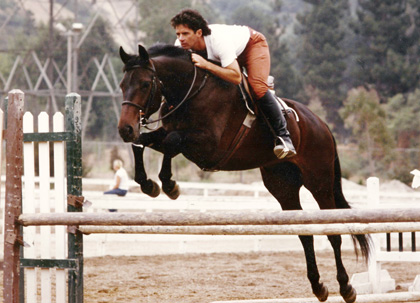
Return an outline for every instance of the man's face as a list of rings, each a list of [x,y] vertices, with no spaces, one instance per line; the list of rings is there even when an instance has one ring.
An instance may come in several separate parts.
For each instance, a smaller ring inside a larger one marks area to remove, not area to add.
[[[200,29],[195,32],[187,26],[185,25],[179,25],[175,27],[177,37],[181,44],[181,47],[184,49],[198,50],[199,42],[202,36],[202,30]]]

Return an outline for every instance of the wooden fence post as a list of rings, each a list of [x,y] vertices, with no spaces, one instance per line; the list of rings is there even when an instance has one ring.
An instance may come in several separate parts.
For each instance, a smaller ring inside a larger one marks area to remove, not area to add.
[[[23,116],[24,94],[21,90],[12,90],[8,95],[9,104],[8,107],[8,125],[6,135],[7,144],[6,145],[6,161],[7,165],[6,180],[6,191],[5,214],[4,254],[3,279],[4,295],[3,293],[4,303],[19,303],[20,253],[21,244],[23,243],[21,227],[15,223],[17,219],[22,212],[22,191],[23,143]]]
[[[73,93],[66,96],[65,110],[66,114],[66,131],[74,134],[73,140],[67,142],[67,194],[73,196],[77,197],[82,195],[82,158],[81,135],[81,97],[77,94]],[[69,289],[69,302],[82,303],[83,301],[83,234],[79,231],[75,230],[74,233],[69,233],[68,238],[68,258],[78,260],[78,270],[73,271],[69,271],[69,277],[68,281]],[[82,206],[68,205],[67,212],[82,212]]]

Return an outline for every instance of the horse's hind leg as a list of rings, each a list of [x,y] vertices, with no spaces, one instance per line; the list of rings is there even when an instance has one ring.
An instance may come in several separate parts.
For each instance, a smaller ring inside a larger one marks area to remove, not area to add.
[[[357,295],[356,291],[349,282],[349,278],[347,273],[344,267],[341,256],[341,246],[342,240],[340,235],[334,235],[330,236],[327,236],[333,248],[334,252],[337,270],[337,279],[339,283],[340,287],[340,293],[346,303],[351,303],[355,302]]]
[[[157,197],[160,193],[160,189],[158,184],[152,180],[147,178],[147,175],[145,171],[143,158],[144,148],[143,146],[133,145],[132,146],[135,162],[135,175],[134,179],[141,187],[142,192],[152,197]]]
[[[263,178],[264,184],[270,193],[278,200],[281,205],[283,210],[301,210],[299,195],[299,191],[302,183],[300,170],[293,164],[285,162],[272,167],[266,168],[261,168],[261,173]],[[303,246],[307,267],[307,276],[311,284],[314,295],[322,302],[328,299],[328,291],[327,287],[320,283],[320,277],[316,262],[313,239],[313,236],[298,236]]]
[[[161,171],[160,170],[159,177],[162,183],[162,190],[166,193],[169,198],[173,200],[178,198],[180,194],[180,190],[178,185],[175,181],[171,179],[172,175],[172,169],[171,165],[172,161],[172,156],[165,154],[164,154]]]
[[[321,209],[331,209],[336,208],[336,205],[333,193],[333,174],[331,169],[324,167],[324,171],[318,169],[317,179],[312,173],[310,178],[305,178],[305,174],[303,175],[304,183],[308,190],[310,190]],[[337,271],[337,278],[340,288],[340,293],[345,301],[347,303],[355,302],[357,294],[354,288],[349,283],[349,278],[342,261],[341,254],[341,246],[342,240],[340,235],[327,236],[333,248]]]
[[[319,301],[323,302],[327,300],[329,294],[328,289],[323,283],[320,283],[320,277],[316,261],[314,246],[314,240],[313,236],[298,236],[302,244],[304,249],[307,267],[307,276],[311,284],[312,290],[314,294],[318,299]]]

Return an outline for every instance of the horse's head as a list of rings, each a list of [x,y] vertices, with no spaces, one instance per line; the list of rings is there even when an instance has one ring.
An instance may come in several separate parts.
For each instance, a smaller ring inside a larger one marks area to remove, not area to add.
[[[140,124],[143,119],[147,119],[160,108],[161,98],[160,82],[157,77],[153,63],[150,59],[148,53],[143,46],[139,45],[139,55],[129,55],[120,46],[120,56],[124,64],[124,76],[120,84],[123,96],[122,108],[118,128],[120,135],[125,142],[133,142],[138,138],[140,131]]]

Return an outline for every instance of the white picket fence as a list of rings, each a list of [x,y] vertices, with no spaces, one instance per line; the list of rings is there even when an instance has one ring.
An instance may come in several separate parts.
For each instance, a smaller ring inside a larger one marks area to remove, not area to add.
[[[54,151],[54,178],[50,178],[50,142],[38,142],[39,178],[35,178],[35,158],[36,154],[34,142],[24,142],[23,210],[24,213],[46,213],[55,212],[60,213],[66,211],[65,163],[64,142],[52,142]],[[25,268],[25,297],[28,302],[54,302],[66,302],[67,288],[67,277],[65,269],[51,269]],[[24,248],[24,258],[39,259],[67,259],[67,234],[65,226],[57,226],[53,228],[49,226],[43,226],[38,229],[34,226],[24,227],[24,241],[31,246]],[[23,122],[23,133],[34,133],[34,119],[31,113],[25,112]],[[43,111],[38,117],[38,132],[49,132],[49,116]],[[64,132],[64,115],[57,112],[53,117],[53,132]],[[38,201],[49,201],[42,204]],[[36,279],[39,274],[42,279]],[[56,283],[51,283],[54,278]],[[39,295],[38,288],[41,290]]]

